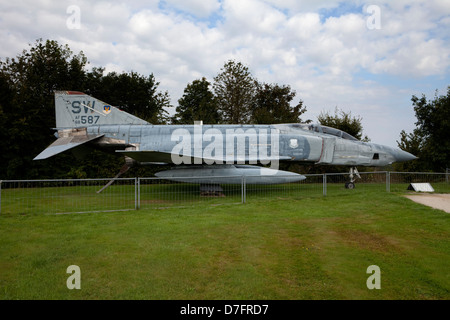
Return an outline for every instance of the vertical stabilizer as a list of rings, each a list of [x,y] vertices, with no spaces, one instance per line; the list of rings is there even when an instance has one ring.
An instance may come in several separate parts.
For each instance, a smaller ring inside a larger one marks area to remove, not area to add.
[[[127,113],[102,101],[81,92],[73,91],[55,91],[55,102],[56,124],[57,129],[87,127],[97,125],[109,125],[132,124],[147,124],[149,123],[137,117]]]

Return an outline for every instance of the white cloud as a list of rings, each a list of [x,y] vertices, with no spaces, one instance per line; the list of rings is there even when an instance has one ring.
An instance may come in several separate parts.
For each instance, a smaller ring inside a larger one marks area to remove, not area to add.
[[[224,30],[226,32],[231,36],[238,36],[248,34],[250,33],[256,36],[265,36],[269,35],[276,36],[279,29],[284,23],[286,18],[284,14],[263,2],[256,0],[237,1],[231,0],[223,0],[223,7],[225,19]]]
[[[305,13],[307,14],[300,13],[302,14],[297,14],[290,18],[286,23],[286,32],[290,39],[296,39],[292,41],[301,42],[309,41],[315,38],[319,33],[322,27],[319,14],[315,13]]]
[[[220,2],[216,0],[166,0],[167,4],[168,4],[179,10],[181,10],[199,18],[207,18],[216,11],[220,9]]]
[[[25,0],[18,2],[1,2],[0,7],[0,57],[14,57],[38,38],[58,40],[61,44],[67,43],[74,52],[83,51],[93,66],[105,66],[107,71],[135,71],[146,75],[154,73],[163,90],[168,90],[175,106],[187,83],[204,76],[211,81],[227,59],[236,59],[249,66],[252,73],[261,81],[290,85],[297,93],[297,99],[303,99],[313,120],[318,113],[326,108],[333,110],[335,106],[349,108],[356,115],[360,114],[370,130],[369,136],[376,141],[378,135],[384,143],[394,145],[400,131],[412,122],[413,113],[409,99],[425,83],[432,95],[436,85],[441,89],[447,85],[450,65],[450,48],[448,34],[450,6],[447,0],[350,1],[244,0],[220,0],[110,1],[92,2],[84,0],[70,0],[54,2]],[[78,5],[81,11],[81,30],[69,30],[66,25],[68,15],[66,10],[69,5]],[[370,15],[365,10],[369,4],[380,7],[381,29],[369,30],[366,23]],[[436,81],[431,84],[424,80],[431,77]],[[406,117],[399,119],[399,109]],[[380,123],[378,127],[370,121]]]
[[[264,2],[270,4],[275,7],[282,9],[289,10],[295,12],[300,12],[304,13],[316,11],[320,9],[329,9],[333,8],[338,7],[341,1],[331,0],[264,0]]]

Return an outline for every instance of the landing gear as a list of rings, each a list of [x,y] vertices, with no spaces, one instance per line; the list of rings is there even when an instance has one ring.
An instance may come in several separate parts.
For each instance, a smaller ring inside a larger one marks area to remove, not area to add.
[[[345,184],[345,188],[348,189],[353,189],[355,188],[355,184],[352,182],[346,182]]]
[[[348,189],[354,189],[355,187],[355,183],[356,178],[361,178],[358,171],[356,167],[351,167],[350,170],[349,175],[350,181],[345,183],[345,188]]]

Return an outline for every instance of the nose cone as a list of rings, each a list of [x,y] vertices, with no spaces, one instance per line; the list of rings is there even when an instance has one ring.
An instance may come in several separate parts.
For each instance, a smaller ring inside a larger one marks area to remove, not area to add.
[[[412,154],[400,149],[396,149],[394,150],[393,150],[392,154],[395,160],[393,161],[398,162],[402,162],[409,161],[417,159],[417,157],[413,155]]]

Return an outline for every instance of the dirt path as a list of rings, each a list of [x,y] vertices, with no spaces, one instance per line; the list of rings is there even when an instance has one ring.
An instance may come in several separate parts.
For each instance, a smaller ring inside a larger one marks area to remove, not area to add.
[[[450,194],[419,194],[415,195],[407,195],[406,197],[418,203],[442,210],[448,213],[450,213]]]

